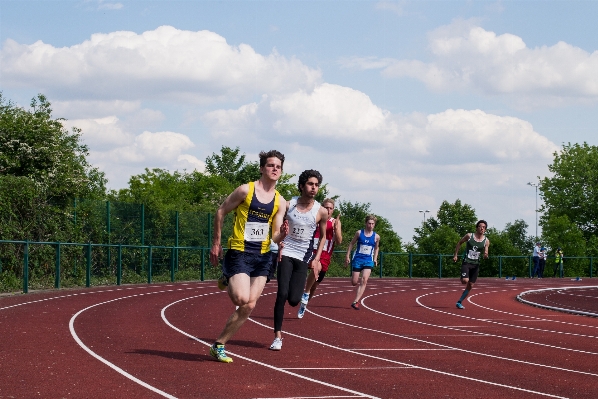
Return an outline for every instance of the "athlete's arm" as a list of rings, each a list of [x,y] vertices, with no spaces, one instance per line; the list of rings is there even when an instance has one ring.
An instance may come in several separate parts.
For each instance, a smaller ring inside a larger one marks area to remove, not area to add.
[[[337,246],[338,245],[342,243],[342,228],[340,218],[341,214],[339,213],[335,219],[333,223],[334,235],[334,242]]]
[[[213,232],[213,238],[212,247],[210,251],[210,262],[213,266],[217,266],[219,258],[222,258],[223,250],[221,244],[221,234],[223,225],[224,217],[243,202],[249,192],[249,186],[247,183],[236,188],[226,199],[220,206],[215,214]]]
[[[490,243],[490,241],[486,238],[485,248],[484,257],[486,259],[488,259],[488,251]]]
[[[453,262],[457,262],[458,258],[458,253],[461,246],[464,243],[470,239],[470,234],[468,233],[457,243],[453,258]]]
[[[278,244],[285,238],[288,233],[288,223],[284,224],[284,218],[287,211],[288,203],[285,199],[280,196],[279,203],[279,207],[273,219],[272,228],[272,241]]]
[[[322,267],[320,261],[321,254],[323,250],[325,243],[326,239],[319,239],[317,251],[312,262],[313,273],[315,278],[318,279],[318,275]],[[320,207],[317,217],[317,221],[320,234],[320,237],[326,237],[326,232],[328,213],[324,207]]]
[[[352,248],[352,247],[359,238],[360,231],[358,230],[355,234],[348,246],[346,256],[345,264],[346,266],[350,264],[350,256]]]
[[[374,258],[374,262],[377,267],[378,264],[378,260],[377,262],[378,257],[379,249],[380,236],[379,235],[375,233],[376,235],[375,239]]]

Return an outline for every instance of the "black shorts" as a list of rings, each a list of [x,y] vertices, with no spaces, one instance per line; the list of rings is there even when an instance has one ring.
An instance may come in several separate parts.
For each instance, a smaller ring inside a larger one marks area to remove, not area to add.
[[[479,264],[477,265],[472,264],[465,262],[463,262],[461,266],[461,279],[468,278],[471,283],[475,283],[477,279],[479,272]]]
[[[268,252],[263,254],[246,252],[232,249],[229,249],[225,255],[222,269],[223,275],[229,278],[236,274],[243,273],[248,275],[251,277],[267,276],[269,275],[272,258],[271,252]]]

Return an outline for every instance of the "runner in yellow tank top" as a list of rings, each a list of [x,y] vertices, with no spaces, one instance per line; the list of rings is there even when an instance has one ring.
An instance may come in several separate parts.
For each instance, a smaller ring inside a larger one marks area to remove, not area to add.
[[[210,261],[213,266],[217,266],[222,255],[221,236],[224,218],[230,212],[235,211],[235,221],[232,235],[228,241],[228,248],[222,269],[223,274],[228,280],[227,290],[231,300],[237,307],[236,311],[229,317],[223,330],[210,350],[210,354],[220,362],[229,363],[234,360],[225,353],[225,344],[239,329],[248,318],[262,292],[270,269],[271,257],[269,252],[270,236],[270,229],[272,229],[272,241],[277,243],[284,239],[286,231],[282,228],[286,207],[286,202],[275,189],[276,183],[282,174],[284,159],[284,155],[277,151],[260,152],[260,168],[261,176],[258,181],[242,185],[233,191],[217,210],[214,223],[213,242],[210,252]]]

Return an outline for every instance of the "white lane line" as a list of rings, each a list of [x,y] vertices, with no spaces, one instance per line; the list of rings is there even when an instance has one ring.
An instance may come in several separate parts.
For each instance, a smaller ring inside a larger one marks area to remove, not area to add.
[[[309,381],[318,384],[322,385],[356,395],[360,395],[356,397],[376,399],[380,399],[380,398],[356,391],[343,387],[311,378],[265,363],[231,352],[229,354],[252,363],[260,365],[267,368]],[[209,347],[211,346],[211,344],[196,337],[178,328],[169,322],[165,314],[166,309],[178,303],[190,299],[194,299],[203,295],[199,295],[181,299],[171,303],[163,308],[161,312],[162,318],[166,325],[186,336]]]
[[[309,367],[295,368],[291,368],[287,367],[282,369],[289,370],[362,370],[385,369],[404,369],[412,367],[398,366],[389,366],[387,367],[327,367],[315,368]]]
[[[569,369],[536,363],[479,352],[464,349],[415,338],[409,336],[396,334],[378,330],[375,330],[359,326],[356,326],[345,323],[311,312],[313,314],[319,317],[345,325],[378,333],[397,337],[437,346],[465,352],[471,354],[524,364],[585,375],[594,376],[598,376],[598,374]],[[389,317],[405,321],[442,329],[460,330],[456,328],[444,326],[408,319],[398,316],[385,313],[369,307],[365,304],[364,299],[381,294],[374,294],[362,299],[362,305],[366,308],[376,313]],[[472,334],[488,337],[493,337],[502,338],[532,344],[584,353],[595,354],[595,353],[552,346],[525,340],[485,333],[471,331]]]
[[[84,344],[78,336],[74,327],[74,323],[77,317],[84,312],[92,308],[102,305],[121,300],[140,296],[144,294],[137,294],[133,295],[117,298],[92,305],[85,308],[76,313],[70,320],[69,327],[70,332],[77,344],[92,356],[125,377],[138,384],[164,397],[171,399],[177,399],[177,398],[141,380],[112,363],[97,354]],[[153,294],[167,292],[171,292],[174,290],[163,290],[145,294],[148,294]],[[209,295],[208,293],[203,295]]]
[[[420,300],[422,298],[429,295],[437,294],[438,292],[430,293],[424,294],[416,298],[416,302],[423,308],[444,314],[465,319],[480,321],[491,324],[514,328],[558,334],[587,338],[597,338],[596,336],[592,335],[572,333],[560,331],[543,329],[506,323],[485,319],[479,319],[469,316],[448,312],[424,305]],[[547,344],[515,338],[491,334],[486,334],[486,335],[505,339],[528,343],[536,345],[558,349],[580,353],[597,355],[598,353],[593,352],[561,347]],[[460,330],[458,328],[454,328],[447,326],[437,326],[435,327]],[[481,332],[470,331],[471,333],[482,334]],[[474,297],[481,294],[475,294],[470,297]]]
[[[379,348],[381,349],[375,348],[377,349],[371,348],[355,348],[351,350],[360,351],[434,351],[453,350],[455,349],[441,348],[418,349],[412,348],[413,349],[403,348]]]
[[[438,370],[410,364],[394,360],[366,354],[349,349],[343,348],[320,341],[296,334],[285,331],[285,335],[291,336],[327,347],[361,356],[401,365],[409,368],[421,370],[443,375],[467,380],[517,391],[530,393],[553,398],[568,399],[564,397],[517,387],[479,379]],[[312,312],[311,313],[323,318],[337,323],[343,325],[372,332],[376,332],[393,336],[399,336],[395,334],[353,325],[327,318]],[[249,320],[267,329],[271,330],[271,327],[257,321],[249,317]]]
[[[363,396],[355,396],[351,395],[353,396],[319,396],[301,397],[293,396],[293,397],[267,398],[253,398],[256,399],[324,399],[328,398],[332,399],[337,398],[358,398]]]
[[[481,305],[474,301],[469,298],[468,301],[481,308],[499,313],[520,317],[532,319],[539,321],[545,321],[551,323],[555,323],[573,326],[579,327],[594,328],[598,328],[598,326],[593,326],[586,324],[568,322],[564,321],[556,320],[545,319],[544,317],[549,317],[562,316],[560,315],[548,315],[540,317],[533,316],[527,315],[504,311],[497,309],[492,308]],[[478,293],[471,296],[473,297],[479,295],[485,295],[494,293],[499,292],[505,292],[508,290],[499,290],[497,291],[491,291]],[[564,314],[572,315],[571,311]],[[484,320],[483,318],[478,320]]]

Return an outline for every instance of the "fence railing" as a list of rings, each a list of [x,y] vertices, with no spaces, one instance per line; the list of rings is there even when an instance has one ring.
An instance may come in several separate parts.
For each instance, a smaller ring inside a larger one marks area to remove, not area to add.
[[[80,286],[103,285],[146,282],[150,284],[154,281],[201,280],[217,278],[220,272],[219,268],[205,267],[210,248],[206,247],[82,243],[0,240],[0,248],[7,245],[19,246],[11,250],[22,254],[22,268],[11,271],[15,275],[9,276],[2,269],[2,262],[0,258],[0,275],[5,281],[7,277],[13,278],[13,289],[15,279],[20,281],[23,293],[28,293],[31,282],[39,288],[61,288],[66,281],[68,286]],[[461,262],[452,262],[453,255],[385,252],[380,252],[379,262],[372,274],[381,277],[432,278],[459,277]],[[499,277],[508,276],[531,277],[533,272],[533,261],[531,256],[504,256],[500,255],[483,260],[480,270],[480,277]],[[548,257],[546,264],[549,273],[553,270],[553,276],[593,277],[593,257],[569,257],[565,259],[566,268],[554,262],[554,257]],[[327,275],[333,277],[351,274],[345,264],[345,251],[335,251]],[[4,283],[1,291],[7,291],[8,286]],[[553,265],[560,266],[558,271]]]

